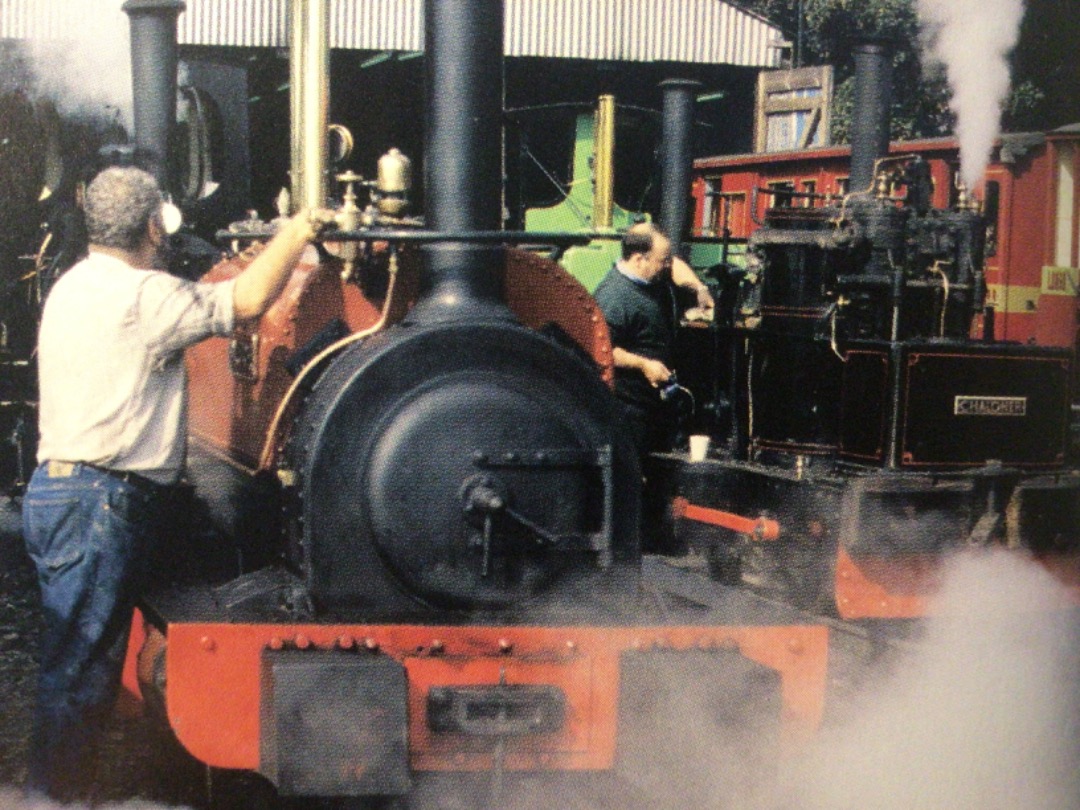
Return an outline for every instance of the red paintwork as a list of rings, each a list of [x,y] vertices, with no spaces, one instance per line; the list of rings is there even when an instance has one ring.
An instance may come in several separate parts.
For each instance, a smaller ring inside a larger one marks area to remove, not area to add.
[[[292,380],[282,363],[334,318],[341,318],[353,332],[371,326],[379,319],[381,302],[369,301],[355,285],[341,283],[339,263],[318,264],[314,249],[310,249],[292,275],[280,297],[258,322],[239,324],[234,334],[243,338],[258,334],[256,377],[250,380],[240,379],[230,371],[229,356],[230,338],[210,338],[190,348],[187,353],[190,388],[190,430],[192,435],[247,467],[257,467],[269,424]],[[218,265],[204,279],[208,281],[221,281],[238,275],[247,265],[254,254],[247,254]]]
[[[515,250],[508,252],[504,287],[507,303],[524,325],[537,329],[550,322],[556,323],[594,358],[605,382],[612,386],[614,381],[614,363],[609,333],[604,317],[592,296],[572,275],[559,264],[530,253]]]
[[[889,618],[917,618],[926,615],[927,601],[941,584],[942,567],[940,556],[932,554],[861,558],[856,562],[842,546],[838,552],[835,577],[835,596],[838,613],[842,619]]]
[[[432,686],[498,684],[552,684],[565,691],[568,723],[563,731],[506,740],[506,767],[515,770],[577,770],[610,768],[614,762],[619,691],[619,654],[628,650],[657,648],[684,649],[738,648],[747,658],[780,672],[783,734],[788,743],[809,739],[821,721],[826,680],[828,629],[819,625],[755,627],[447,627],[400,625],[259,625],[192,623],[167,628],[166,701],[170,723],[179,740],[199,760],[216,767],[255,769],[259,766],[261,653],[266,647],[355,648],[357,655],[384,654],[404,664],[408,678],[410,766],[418,770],[484,770],[492,767],[492,744],[458,735],[435,735],[427,729],[426,694]]]
[[[140,675],[138,671],[137,658],[146,641],[147,635],[141,611],[135,608],[128,643],[127,653],[121,679],[122,687],[118,700],[117,708],[120,713],[130,716],[136,716],[141,713],[143,700],[140,684]]]
[[[750,536],[757,540],[769,541],[777,539],[780,534],[780,527],[777,521],[764,517],[748,518],[732,513],[691,504],[684,498],[674,498],[672,509],[674,516],[725,528]]]
[[[852,558],[842,546],[838,553],[835,581],[836,606],[841,619],[896,619],[919,618],[927,615],[928,604],[942,584],[943,571],[941,555],[925,554]],[[1067,588],[1061,608],[1073,608],[1080,604],[1080,555],[1047,554],[1036,559]],[[985,553],[986,548],[974,548],[956,553]]]
[[[252,379],[242,379],[231,371],[229,357],[231,338],[211,338],[187,350],[190,385],[190,433],[210,449],[249,470],[271,468],[277,453],[262,454],[274,419],[293,380],[283,364],[325,326],[336,318],[345,322],[352,333],[377,326],[386,301],[367,297],[358,285],[341,281],[342,264],[334,259],[320,264],[313,249],[294,271],[282,295],[258,322],[238,325],[233,337],[249,343],[252,335],[257,335],[257,361]],[[523,251],[509,250],[503,283],[508,304],[526,326],[537,328],[554,321],[594,358],[606,382],[612,383],[614,366],[607,326],[591,295],[557,263]],[[420,270],[416,251],[402,251],[393,305],[388,309],[386,327],[400,321],[415,298]],[[238,275],[258,251],[219,264],[205,277],[207,281],[222,281]],[[271,449],[280,448],[288,432],[289,418],[284,418],[269,441]],[[388,255],[384,248],[375,253],[384,270]],[[287,415],[297,403],[290,401]]]

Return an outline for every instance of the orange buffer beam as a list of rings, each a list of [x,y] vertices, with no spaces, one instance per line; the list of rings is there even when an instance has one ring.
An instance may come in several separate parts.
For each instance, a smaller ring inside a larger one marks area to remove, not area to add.
[[[842,546],[838,549],[835,577],[835,591],[836,606],[840,617],[847,620],[872,618],[895,619],[919,618],[925,615],[928,599],[940,585],[942,559],[939,555],[924,554],[889,557],[865,557],[855,560]]]
[[[653,650],[686,651],[729,649],[780,673],[782,739],[790,745],[808,741],[820,726],[826,685],[829,628],[821,625],[759,626],[638,626],[612,627],[364,625],[282,625],[196,623],[170,625],[166,632],[166,702],[169,721],[180,742],[199,760],[214,767],[255,769],[259,766],[262,653],[268,649],[342,650],[358,655],[386,655],[403,664],[407,675],[410,763],[415,770],[477,771],[492,768],[492,754],[456,737],[432,733],[427,720],[427,696],[432,687],[507,684],[551,684],[566,694],[568,723],[561,731],[508,741],[504,764],[511,770],[595,770],[614,766],[622,653]]]
[[[920,618],[930,614],[933,598],[942,585],[945,561],[944,555],[931,553],[888,556],[864,555],[854,559],[841,545],[837,554],[835,581],[836,606],[839,616],[846,620],[869,619],[907,619]],[[1080,556],[1073,554],[1045,554],[1034,558],[1067,587],[1072,603],[1080,605]],[[953,550],[952,555],[968,553],[980,554],[986,551],[985,547]],[[1025,556],[1029,553],[1022,548],[1007,552]]]
[[[673,513],[676,518],[684,518],[729,529],[752,537],[757,540],[769,541],[776,540],[780,534],[780,526],[777,521],[763,517],[756,518],[748,518],[737,514],[691,504],[684,498],[675,498],[673,502]]]

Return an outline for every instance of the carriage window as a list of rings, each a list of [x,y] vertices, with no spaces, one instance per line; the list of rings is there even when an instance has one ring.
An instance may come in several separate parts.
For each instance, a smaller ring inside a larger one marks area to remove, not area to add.
[[[704,197],[701,234],[707,236],[729,236],[734,232],[741,236],[745,236],[746,202],[746,192],[722,191],[722,178],[711,178],[706,181],[706,189]]]
[[[817,189],[817,182],[814,180],[804,180],[801,183],[803,193],[810,195],[815,194]],[[803,207],[815,207],[816,201],[810,196],[802,198],[801,203]]]
[[[848,193],[849,183],[849,178],[845,177],[836,179],[836,194],[843,196]]]
[[[787,208],[792,206],[792,199],[791,192],[795,192],[795,186],[794,182],[788,181],[781,181],[768,183],[768,189],[773,192],[770,196],[770,207],[777,208]]]
[[[999,230],[1000,186],[999,181],[987,181],[985,185],[984,198],[984,215],[986,222],[986,234],[985,257],[996,256]]]
[[[727,192],[720,195],[717,200],[718,207],[714,223],[714,234],[720,236],[736,234],[738,236],[746,236],[746,194],[742,192]]]
[[[717,211],[716,197],[721,193],[722,183],[722,178],[706,178],[705,183],[705,190],[702,200],[701,223],[702,232],[706,235],[715,235],[716,231]]]

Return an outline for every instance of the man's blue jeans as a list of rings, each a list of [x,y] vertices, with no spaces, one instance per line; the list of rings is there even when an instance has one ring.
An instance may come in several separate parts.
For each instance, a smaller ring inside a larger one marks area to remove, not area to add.
[[[82,464],[61,465],[44,463],[35,471],[23,500],[23,531],[27,549],[37,569],[45,621],[41,645],[37,705],[31,746],[27,791],[65,800],[92,770],[89,754],[118,693],[136,593],[139,587],[146,545],[155,526],[155,495],[149,491]]]

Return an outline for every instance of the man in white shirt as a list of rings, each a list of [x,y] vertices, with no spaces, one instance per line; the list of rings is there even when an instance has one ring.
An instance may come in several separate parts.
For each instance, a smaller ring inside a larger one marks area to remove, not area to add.
[[[84,210],[90,245],[89,256],[66,272],[52,288],[44,308],[39,336],[40,422],[39,462],[23,501],[24,539],[37,569],[45,617],[36,711],[27,788],[29,793],[68,800],[80,778],[85,779],[92,745],[118,692],[135,595],[169,485],[177,483],[184,470],[187,432],[187,385],[183,349],[209,336],[230,334],[235,320],[259,317],[275,301],[316,230],[306,211],[289,220],[245,270],[233,280],[214,284],[185,281],[162,271],[167,236],[162,218],[162,193],[152,175],[135,168],[109,168],[98,175],[85,191]]]

